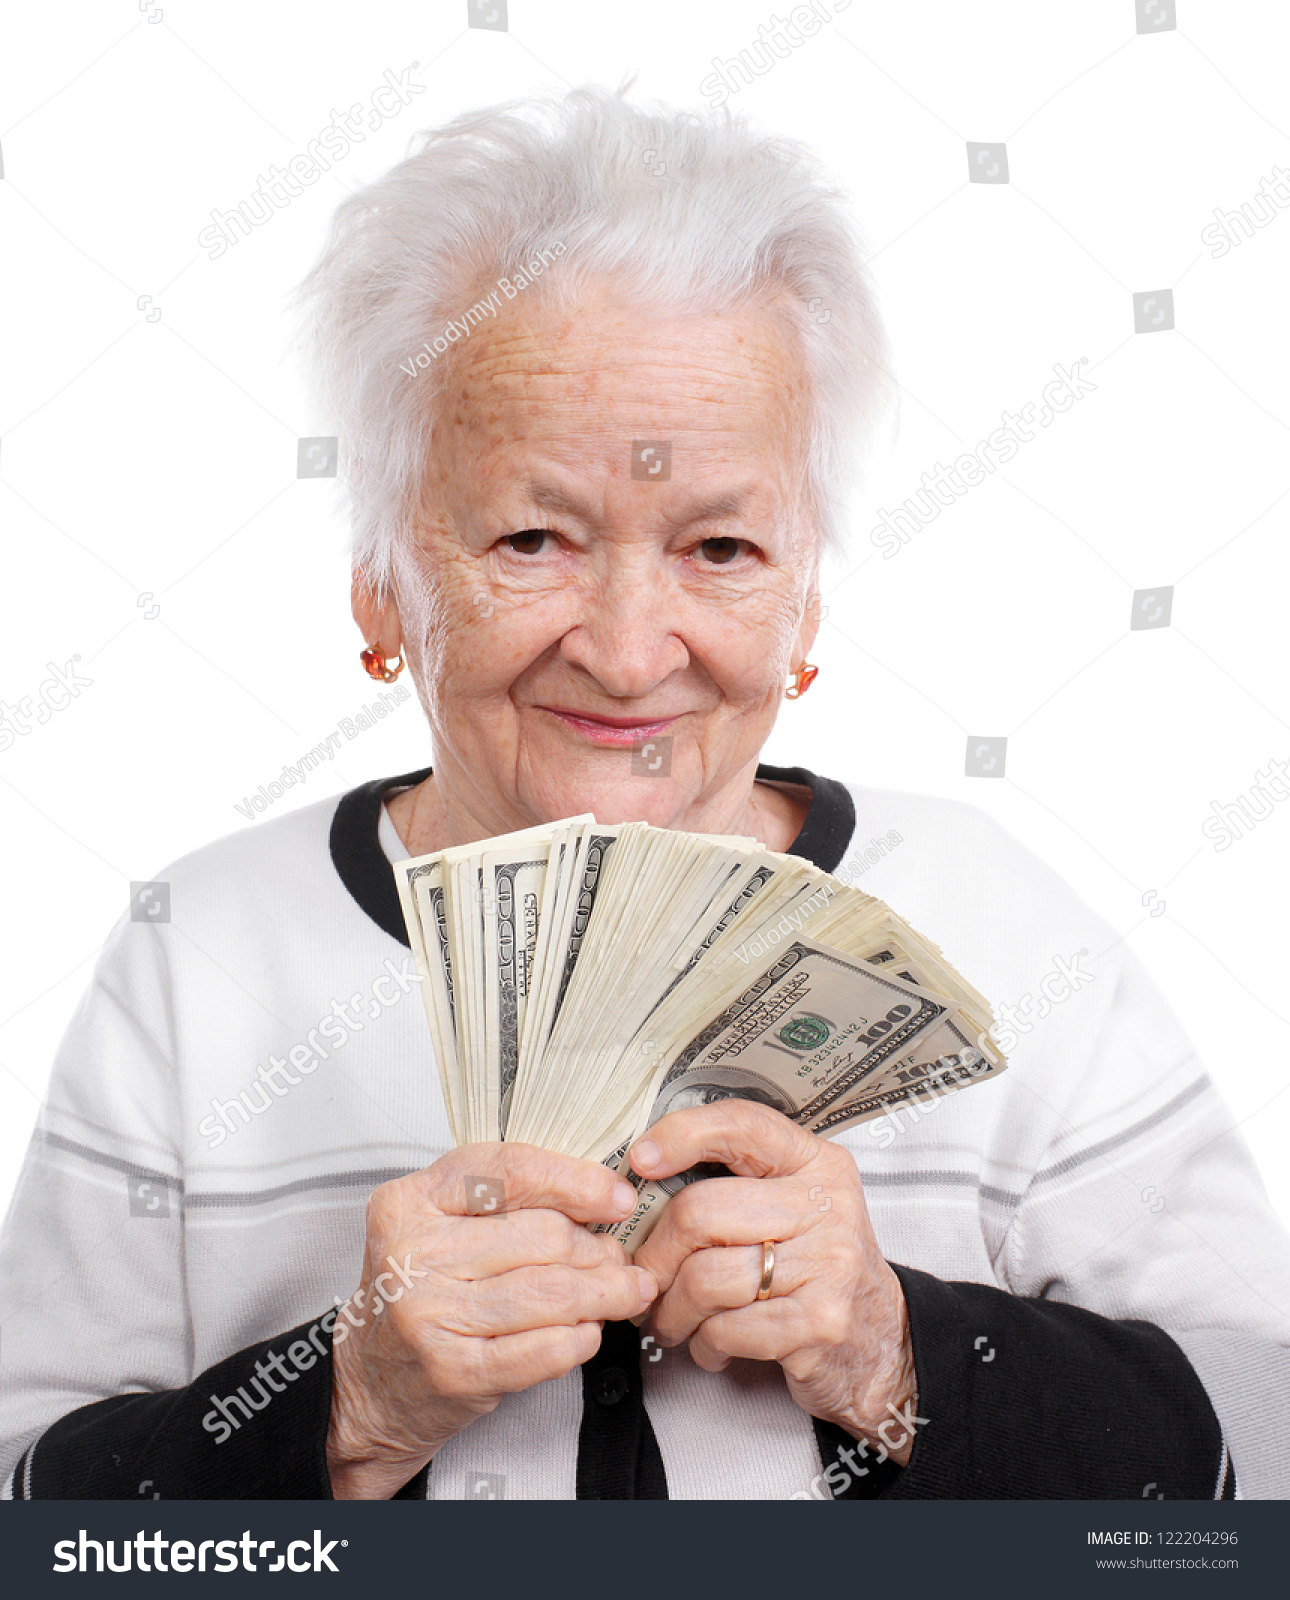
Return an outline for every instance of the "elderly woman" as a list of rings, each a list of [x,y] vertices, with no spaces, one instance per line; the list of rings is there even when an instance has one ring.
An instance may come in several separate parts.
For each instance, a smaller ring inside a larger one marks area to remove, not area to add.
[[[169,867],[171,922],[121,921],[66,1038],[5,1233],[3,1473],[15,1497],[615,1498],[1214,1497],[1286,1494],[1290,1251],[1231,1121],[1173,1018],[1122,942],[1028,854],[973,809],[759,763],[782,703],[809,686],[820,552],[837,540],[853,440],[873,435],[882,396],[883,339],[846,214],[802,150],[734,123],[644,112],[619,97],[584,90],[551,107],[505,107],[457,119],[343,209],[305,292],[312,350],[343,441],[356,530],[354,600],[368,670],[389,682],[406,664],[430,727],[435,762],[210,844]],[[636,1259],[586,1225],[622,1219],[634,1196],[609,1169],[517,1143],[452,1148],[390,862],[582,812],[700,832],[749,834],[871,888],[933,939],[995,1000],[1060,999],[1017,1025],[1010,1072],[994,1083],[823,1143],[768,1106],[724,1097],[670,1112],[633,1149],[636,1172],[661,1179],[720,1162],[729,1174],[683,1185]],[[464,1176],[486,1172],[505,1181],[505,1217],[466,1215]]]

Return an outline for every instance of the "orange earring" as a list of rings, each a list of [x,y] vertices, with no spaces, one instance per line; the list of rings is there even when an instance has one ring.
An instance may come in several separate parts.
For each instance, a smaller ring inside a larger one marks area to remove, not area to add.
[[[794,684],[785,690],[785,698],[793,700],[801,697],[815,680],[819,672],[819,667],[804,662],[794,675]]]
[[[402,670],[404,663],[401,654],[393,658],[396,664],[392,666],[375,645],[363,650],[360,654],[360,659],[367,673],[374,679],[388,683],[394,681]]]

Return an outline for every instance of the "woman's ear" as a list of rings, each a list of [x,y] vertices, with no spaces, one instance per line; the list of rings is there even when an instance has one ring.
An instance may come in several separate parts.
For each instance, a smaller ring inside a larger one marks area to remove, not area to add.
[[[402,655],[402,630],[396,602],[391,588],[382,599],[370,582],[363,568],[356,564],[353,568],[351,590],[351,610],[366,645],[376,648],[381,654],[389,658]]]
[[[795,642],[793,661],[794,669],[799,664],[807,661],[818,634],[821,622],[828,609],[822,605],[822,598],[817,588],[813,588],[807,600]]]

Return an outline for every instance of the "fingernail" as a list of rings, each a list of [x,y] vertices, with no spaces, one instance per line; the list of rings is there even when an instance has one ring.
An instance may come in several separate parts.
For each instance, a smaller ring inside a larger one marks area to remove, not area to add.
[[[642,1305],[651,1303],[656,1297],[658,1290],[657,1282],[648,1270],[641,1268],[636,1268],[642,1296]]]
[[[632,1165],[637,1171],[642,1173],[655,1167],[661,1162],[661,1152],[656,1142],[650,1139],[642,1139],[632,1148]]]
[[[637,1198],[636,1191],[631,1184],[624,1180],[617,1183],[614,1196],[617,1210],[625,1216],[634,1210]]]

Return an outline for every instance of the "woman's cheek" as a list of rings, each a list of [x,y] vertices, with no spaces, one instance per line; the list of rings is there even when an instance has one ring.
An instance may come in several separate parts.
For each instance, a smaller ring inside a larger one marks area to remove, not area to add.
[[[473,589],[453,596],[445,608],[447,620],[442,632],[444,644],[442,669],[460,693],[507,692],[522,673],[556,643],[575,622],[569,595],[553,587],[540,591],[531,586],[522,592],[503,589]]]
[[[779,690],[794,666],[790,659],[796,634],[796,610],[782,604],[752,601],[745,611],[708,618],[708,626],[691,639],[691,652],[700,658],[730,701],[760,704],[771,690]]]

